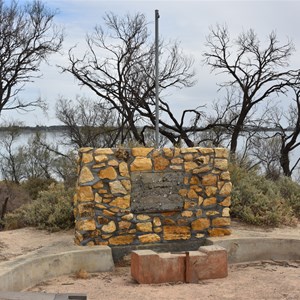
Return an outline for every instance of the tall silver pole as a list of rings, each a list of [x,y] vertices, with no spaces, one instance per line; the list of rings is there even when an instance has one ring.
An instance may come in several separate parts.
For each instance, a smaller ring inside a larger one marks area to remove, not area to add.
[[[155,136],[155,147],[158,148],[159,146],[159,28],[159,24],[158,20],[160,16],[158,10],[155,10],[155,92],[156,108],[155,112],[156,114],[155,121],[156,119],[155,125],[156,129]]]

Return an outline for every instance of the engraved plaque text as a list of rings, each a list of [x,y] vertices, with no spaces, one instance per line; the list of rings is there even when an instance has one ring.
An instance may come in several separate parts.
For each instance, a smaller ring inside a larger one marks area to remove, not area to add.
[[[183,204],[183,197],[178,194],[178,192],[183,186],[184,172],[176,172],[132,172],[131,175],[132,184],[131,203],[131,210],[134,212],[153,212],[174,211],[178,211],[182,210]]]

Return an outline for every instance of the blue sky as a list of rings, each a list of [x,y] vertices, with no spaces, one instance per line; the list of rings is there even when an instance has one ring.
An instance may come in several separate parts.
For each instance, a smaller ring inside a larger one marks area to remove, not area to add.
[[[178,113],[183,109],[190,108],[210,103],[221,97],[217,92],[218,88],[216,84],[222,81],[222,77],[211,73],[209,69],[201,63],[202,54],[205,50],[205,38],[209,32],[209,27],[218,24],[227,24],[232,37],[236,37],[241,31],[253,28],[263,42],[271,31],[275,30],[281,43],[286,42],[288,38],[293,40],[297,51],[291,61],[291,68],[300,68],[300,36],[299,32],[300,24],[299,14],[300,10],[300,1],[153,1],[140,1],[64,0],[47,0],[45,4],[54,9],[58,9],[58,14],[55,21],[59,26],[63,26],[66,36],[61,54],[52,55],[49,59],[49,65],[44,64],[42,68],[43,78],[37,80],[33,83],[27,85],[20,96],[29,99],[41,97],[47,101],[49,106],[49,111],[47,117],[39,110],[20,114],[14,111],[9,113],[3,112],[1,118],[6,120],[17,119],[24,121],[27,126],[59,124],[55,117],[54,105],[60,95],[74,100],[77,95],[94,96],[86,89],[81,89],[77,86],[77,82],[68,74],[60,74],[56,65],[67,65],[67,51],[76,44],[78,52],[83,52],[85,48],[84,40],[86,33],[92,32],[96,24],[101,25],[104,14],[111,11],[120,16],[125,14],[139,12],[144,13],[149,23],[149,29],[154,33],[154,12],[157,8],[160,13],[159,26],[161,38],[181,41],[181,46],[184,52],[194,56],[197,75],[197,83],[194,87],[175,92],[167,98]]]

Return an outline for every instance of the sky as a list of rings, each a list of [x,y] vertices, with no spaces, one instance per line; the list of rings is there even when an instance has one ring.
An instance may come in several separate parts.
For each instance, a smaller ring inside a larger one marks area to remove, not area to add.
[[[194,56],[197,83],[191,88],[186,88],[179,91],[174,91],[167,98],[172,108],[179,114],[183,109],[192,108],[202,105],[209,105],[220,98],[217,83],[221,83],[223,77],[210,72],[209,68],[203,64],[203,55],[206,37],[209,33],[209,28],[218,24],[226,24],[233,39],[241,32],[253,28],[263,43],[271,31],[276,31],[279,41],[284,44],[290,38],[293,42],[297,51],[291,59],[291,68],[300,68],[300,36],[299,32],[300,24],[299,14],[300,10],[300,1],[195,1],[150,1],[138,0],[134,1],[74,0],[48,0],[44,3],[52,9],[57,9],[58,13],[55,19],[56,24],[63,27],[66,35],[63,45],[62,51],[49,57],[49,63],[41,65],[42,77],[27,85],[19,96],[25,99],[35,99],[40,97],[46,101],[49,107],[47,115],[39,110],[19,113],[15,111],[2,113],[0,121],[22,120],[28,126],[60,124],[55,115],[55,103],[60,96],[70,99],[75,99],[77,95],[91,97],[95,96],[86,88],[79,88],[78,84],[70,74],[61,74],[57,65],[64,66],[68,65],[67,53],[70,48],[77,44],[77,51],[83,53],[86,48],[85,37],[87,33],[92,33],[95,25],[101,25],[106,12],[112,12],[120,16],[127,14],[143,13],[149,23],[149,30],[154,34],[154,13],[157,8],[160,14],[159,25],[160,37],[166,40],[180,41],[182,50],[185,54]],[[26,1],[18,1],[22,3]]]

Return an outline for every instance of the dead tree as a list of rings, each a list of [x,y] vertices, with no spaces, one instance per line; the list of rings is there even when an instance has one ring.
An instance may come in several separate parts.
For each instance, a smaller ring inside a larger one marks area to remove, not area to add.
[[[0,115],[3,110],[21,109],[25,110],[35,106],[40,106],[42,103],[40,99],[27,101],[18,97],[18,95],[23,89],[27,83],[40,76],[40,64],[48,59],[49,55],[56,52],[62,47],[63,36],[60,30],[54,25],[53,21],[55,13],[46,8],[40,1],[32,1],[24,6],[19,5],[17,1],[13,1],[9,4],[5,4],[5,1],[0,0]]]
[[[236,106],[238,113],[234,115],[233,129],[231,135],[230,147],[231,153],[236,153],[237,149],[238,138],[244,127],[246,121],[253,109],[263,102],[267,101],[272,96],[282,93],[286,93],[288,84],[289,86],[292,79],[298,72],[291,70],[285,70],[289,65],[289,59],[294,51],[293,45],[289,40],[286,44],[280,45],[274,32],[269,35],[267,45],[264,49],[260,41],[254,31],[250,30],[239,35],[236,40],[231,40],[229,34],[227,27],[216,26],[216,28],[212,28],[207,38],[207,52],[204,53],[204,60],[210,66],[213,71],[228,75],[228,80],[219,85],[222,87],[232,87],[238,99]]]
[[[155,52],[154,44],[151,40],[144,14],[128,15],[122,18],[112,14],[108,14],[104,17],[107,33],[103,27],[97,26],[93,34],[87,36],[86,40],[88,50],[82,58],[77,58],[74,53],[75,49],[71,49],[69,53],[69,67],[63,67],[63,71],[70,73],[78,80],[80,85],[90,88],[100,100],[108,102],[112,108],[121,118],[124,130],[130,129],[132,135],[137,142],[146,145],[144,130],[154,129],[156,117],[155,112],[155,67],[154,62]],[[189,146],[195,145],[190,136],[195,130],[201,130],[195,125],[199,124],[201,113],[200,108],[184,110],[180,118],[176,117],[169,103],[162,97],[166,90],[172,87],[180,88],[193,86],[194,82],[193,59],[187,57],[181,52],[178,43],[167,45],[161,40],[159,85],[161,90],[161,96],[159,100],[160,117],[159,121],[161,134],[169,139],[172,144],[177,144],[182,140]],[[190,124],[192,118],[195,122]]]

